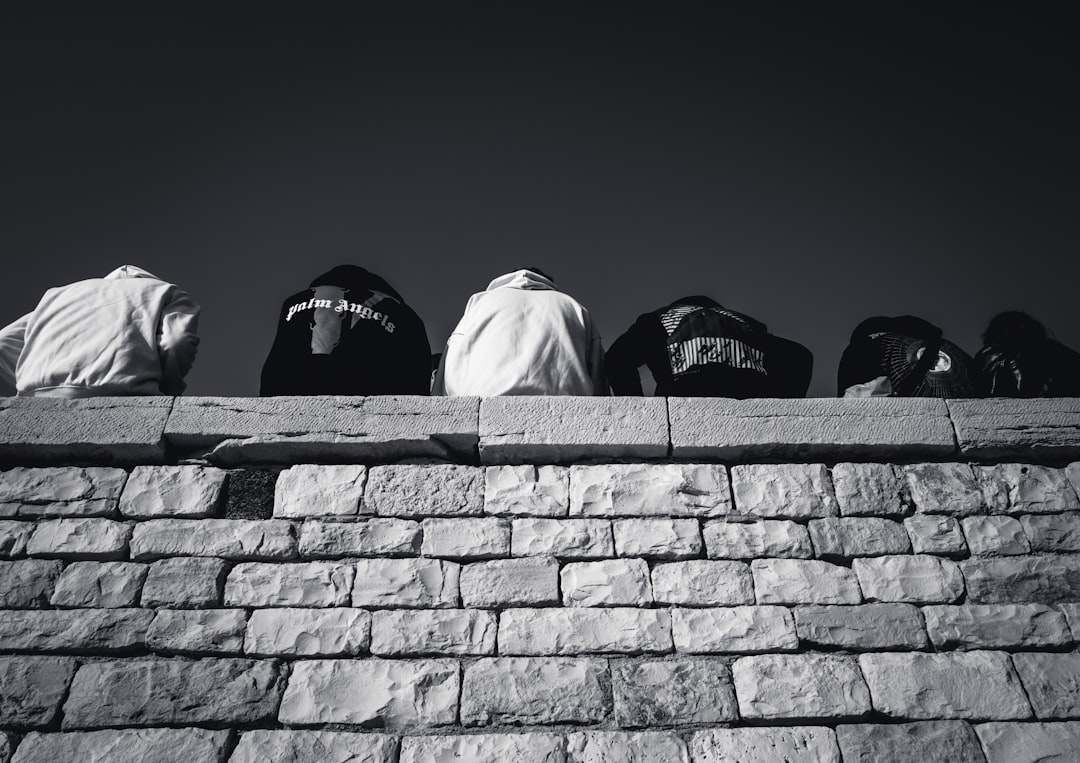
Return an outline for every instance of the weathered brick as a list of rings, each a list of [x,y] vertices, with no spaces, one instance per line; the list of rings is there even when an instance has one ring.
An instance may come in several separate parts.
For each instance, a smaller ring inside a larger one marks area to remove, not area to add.
[[[1075,653],[1018,653],[1012,655],[1012,659],[1036,716],[1041,720],[1056,719],[1080,719],[1080,654]]]
[[[545,555],[568,559],[594,559],[614,556],[614,543],[610,520],[596,519],[514,519],[512,523],[511,549],[513,556],[532,556]]]
[[[615,719],[621,727],[666,726],[733,721],[739,716],[735,701],[735,690],[731,683],[731,669],[720,660],[704,658],[690,658],[675,660],[611,660],[612,689],[615,700]]]
[[[745,719],[779,719],[842,718],[858,717],[870,711],[870,694],[853,657],[823,654],[783,655],[770,654],[738,658],[733,665],[733,678],[741,716]]]
[[[505,609],[499,616],[498,646],[500,654],[515,655],[570,655],[591,653],[661,653],[673,650],[671,615],[666,609],[610,608]]]
[[[984,605],[928,606],[923,608],[927,631],[931,640],[938,649],[963,648],[995,648],[1057,646],[1071,643],[1072,637],[1064,617],[1060,612],[1038,604],[988,604]]]
[[[128,562],[75,562],[68,565],[57,581],[50,603],[58,607],[99,607],[108,608],[137,606],[143,582],[147,574],[147,565]]]
[[[461,698],[460,722],[466,726],[506,724],[599,723],[610,715],[612,707],[610,682],[606,660],[594,658],[538,658],[503,657],[499,658],[482,658],[465,667]]]
[[[361,503],[368,469],[362,465],[323,465],[301,464],[282,471],[278,477],[275,489],[273,516],[279,518],[317,517],[324,516],[352,516],[373,513],[369,505]]]
[[[987,513],[982,491],[971,465],[958,463],[926,463],[903,466],[906,483],[917,512],[922,513],[962,516]]]
[[[364,504],[380,516],[414,517],[437,516],[480,516],[483,512],[484,477],[482,468],[456,465],[390,465],[373,467],[369,470],[364,499]]]
[[[457,660],[373,660],[306,660],[295,663],[278,714],[279,723],[291,725],[302,725],[336,723],[370,727],[409,728],[447,725],[456,722],[460,681]]]
[[[859,604],[862,600],[859,584],[854,573],[849,569],[819,560],[769,559],[760,559],[750,562],[757,602],[761,604]]]
[[[959,563],[966,583],[968,601],[975,603],[1033,602],[1051,604],[1074,601],[1080,601],[1080,557],[1070,556],[1020,556],[995,559],[974,559]]]
[[[218,514],[224,494],[226,472],[212,467],[194,466],[155,466],[136,466],[126,483],[119,505],[120,511],[126,517],[144,518],[181,517],[193,518],[214,516]]]
[[[489,559],[510,556],[510,524],[508,520],[492,517],[478,518],[433,518],[422,520],[422,553],[426,556],[465,559]]]
[[[47,606],[57,581],[62,571],[63,563],[59,561],[36,560],[0,561],[0,607],[5,609]]]
[[[787,608],[775,606],[737,606],[728,608],[690,609],[675,608],[672,612],[672,626],[675,649],[681,653],[753,653],[796,649],[798,645],[793,617]]]
[[[129,608],[123,609],[49,610],[26,610],[5,612],[0,621],[0,650],[29,651],[38,652],[97,653],[127,652],[144,648],[147,630],[154,615],[153,611]]]
[[[370,642],[371,614],[365,610],[342,607],[327,609],[291,608],[254,610],[247,622],[244,650],[248,655],[267,656],[333,656],[356,655],[366,651]]]
[[[420,522],[410,520],[387,518],[375,518],[363,521],[327,522],[316,520],[305,521],[300,529],[299,548],[300,555],[305,558],[317,558],[335,559],[345,556],[414,556],[419,553],[421,544]]]
[[[815,646],[835,647],[856,650],[901,649],[922,649],[928,644],[927,635],[919,609],[913,605],[901,603],[878,603],[855,606],[803,606],[794,609],[795,624],[799,639]]]
[[[877,556],[891,554],[902,554],[910,552],[910,543],[903,525],[893,521],[876,517],[852,517],[838,518],[812,519],[808,524],[808,529],[817,557],[828,559],[846,559],[859,556]]]
[[[985,763],[980,749],[979,742],[971,725],[963,721],[925,721],[902,724],[842,724],[836,727],[836,735],[845,763],[877,763],[890,760],[917,761],[921,763]]]
[[[701,556],[702,544],[700,528],[697,519],[628,519],[613,521],[613,528],[616,553],[620,556],[633,556],[663,559],[683,559]]]
[[[793,521],[780,520],[730,521],[717,520],[705,523],[703,534],[709,557],[713,559],[749,559],[767,557],[811,558],[812,554],[810,539],[806,527]]]
[[[65,467],[32,468],[16,467],[0,473],[0,516],[47,517],[73,517],[114,516],[127,474],[123,469],[99,467]]]
[[[1065,474],[1064,470],[1035,465],[1010,463],[991,466],[974,467],[991,513],[1021,513],[1037,514],[1080,510],[1080,500]]]
[[[27,544],[35,526],[31,521],[18,521],[0,520],[0,559],[15,559],[25,556]]]
[[[712,464],[601,464],[572,466],[570,470],[570,516],[601,517],[628,516],[657,516],[696,517],[724,515],[731,510],[728,478],[724,466]]]
[[[38,728],[49,726],[56,717],[76,670],[76,660],[66,657],[18,656],[0,656],[0,728],[13,729]]]
[[[957,519],[945,515],[917,514],[904,520],[904,525],[910,537],[913,553],[918,554],[931,554],[947,556],[962,556],[967,554],[967,545]]]
[[[636,732],[614,731],[586,731],[567,734],[567,763],[623,763],[628,760],[640,763],[689,763],[688,747],[681,737],[671,732],[656,731]]]
[[[459,606],[459,574],[460,566],[452,562],[427,559],[359,559],[355,565],[356,579],[352,594],[352,605],[358,607],[420,607],[451,608]]]
[[[956,563],[949,560],[927,555],[907,555],[854,559],[851,566],[858,578],[860,587],[868,601],[927,603],[952,603],[964,594],[964,580]]]
[[[134,729],[55,733],[30,733],[20,746],[17,759],[18,763],[55,763],[59,761],[79,761],[85,763],[143,763],[148,760],[157,763],[198,763],[223,760],[231,733],[227,730],[214,731],[203,729],[186,729]]]
[[[570,563],[563,566],[560,575],[563,604],[567,606],[641,606],[651,604],[653,599],[648,566],[642,559],[613,559],[603,561]]]
[[[696,732],[691,739],[690,750],[694,763],[727,763],[732,760],[741,763],[776,763],[780,761],[795,763],[841,763],[833,729],[820,726],[786,726],[774,728],[747,728],[713,729]]]
[[[462,605],[466,607],[542,606],[559,603],[559,566],[557,561],[550,557],[531,557],[527,558],[472,563],[464,567],[460,575]]]
[[[546,465],[538,466],[524,464],[520,465],[490,466],[485,469],[485,484],[484,509],[486,514],[498,516],[519,516],[562,517],[567,515],[569,508],[569,471],[567,467]]]
[[[229,759],[229,763],[265,763],[269,761],[332,761],[344,763],[397,763],[398,740],[394,737],[382,734],[338,731],[253,729],[243,732],[237,745]]]
[[[98,560],[122,559],[127,555],[128,543],[132,536],[132,529],[130,525],[103,518],[86,519],[59,519],[39,522],[27,545],[27,552],[30,556],[50,558]]]
[[[800,519],[833,516],[837,516],[838,510],[827,468],[821,464],[753,464],[732,467],[732,486],[737,510],[741,513],[763,518],[786,519]]]
[[[173,556],[194,556],[215,557],[238,561],[287,560],[296,557],[296,541],[291,523],[281,520],[244,520],[210,519],[193,520],[183,519],[161,519],[141,522],[136,525],[131,542],[131,557],[138,562]]]
[[[146,634],[146,646],[153,651],[169,654],[241,654],[244,650],[244,636],[248,614],[246,610],[237,609],[187,610],[160,609],[156,613]]]
[[[686,561],[656,564],[652,570],[652,584],[654,600],[659,604],[672,604],[703,607],[746,604],[752,604],[754,599],[753,579],[748,565],[741,562],[729,561],[691,560]]]
[[[316,607],[333,607],[347,605],[355,573],[354,568],[347,564],[324,562],[290,563],[277,564],[254,562],[236,564],[227,576],[223,599],[227,606],[260,607],[284,607],[293,606]]]
[[[860,516],[892,517],[907,514],[910,510],[900,473],[896,467],[890,464],[858,463],[839,463],[832,468],[831,475],[840,515],[845,517]]]
[[[491,655],[495,653],[497,626],[496,614],[486,610],[447,609],[443,610],[394,610],[378,611],[373,614],[371,633],[371,652],[376,655],[389,657],[439,655]]]
[[[1067,763],[1075,758],[1076,750],[1080,748],[1080,722],[1060,723],[1019,723],[993,722],[977,725],[975,729],[986,756],[986,763]]]
[[[195,661],[177,658],[84,663],[76,674],[63,709],[63,726],[64,730],[100,727],[127,727],[173,725],[261,723],[274,718],[285,682],[275,662],[230,658],[206,658]]]
[[[1039,515],[1025,515],[1020,517],[1021,525],[1033,551],[1040,552],[1080,552],[1080,513],[1069,513],[1067,514]]]
[[[874,709],[892,718],[919,720],[967,719],[972,720],[1030,718],[1031,711],[1007,654],[993,651],[973,651],[944,654],[904,653],[875,653],[859,655],[858,660],[870,690]]]
[[[973,555],[1017,555],[1029,553],[1030,547],[1020,522],[1013,517],[997,515],[968,517],[962,518],[961,523],[968,547]]]
[[[436,763],[460,760],[472,763],[509,763],[513,762],[546,763],[565,763],[565,742],[562,734],[527,733],[420,736],[407,736],[402,738],[401,745],[400,763]]]
[[[142,590],[141,602],[143,607],[159,607],[192,608],[213,607],[221,604],[223,588],[227,572],[227,564],[223,560],[203,557],[177,557],[159,560],[150,565]]]

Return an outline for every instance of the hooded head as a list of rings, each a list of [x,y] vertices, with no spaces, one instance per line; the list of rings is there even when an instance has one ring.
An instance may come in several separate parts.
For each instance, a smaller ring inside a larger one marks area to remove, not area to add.
[[[357,291],[370,290],[385,293],[399,302],[404,302],[400,295],[385,280],[362,267],[347,264],[337,266],[317,277],[310,283],[310,288],[327,285],[339,287],[349,291]]]
[[[989,323],[983,335],[983,344],[1004,351],[1015,351],[1040,344],[1048,338],[1048,331],[1042,323],[1026,313],[1018,311],[1007,311],[994,316]]]
[[[137,266],[131,265],[123,265],[104,276],[104,279],[137,278],[145,278],[157,280],[163,280],[148,271]]]
[[[553,290],[558,291],[553,279],[547,276],[543,272],[533,268],[523,268],[502,275],[492,280],[486,289],[491,290],[504,287],[531,290]]]

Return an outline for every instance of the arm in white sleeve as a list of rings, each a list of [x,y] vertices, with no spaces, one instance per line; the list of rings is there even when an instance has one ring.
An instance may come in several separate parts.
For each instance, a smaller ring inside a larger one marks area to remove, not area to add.
[[[7,326],[0,330],[0,388],[5,387],[10,388],[11,393],[15,392],[16,384],[15,371],[25,343],[25,332],[30,319],[33,313],[28,313]]]
[[[183,380],[193,365],[199,342],[197,331],[198,327],[198,318],[201,308],[187,293],[177,288],[171,292],[171,300],[163,311],[158,340],[162,369],[161,392],[167,395],[181,395],[187,386]]]

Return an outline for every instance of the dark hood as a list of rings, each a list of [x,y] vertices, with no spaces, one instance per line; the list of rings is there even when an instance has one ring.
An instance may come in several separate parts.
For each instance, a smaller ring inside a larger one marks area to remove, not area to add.
[[[339,265],[319,276],[311,282],[310,288],[326,285],[337,286],[353,292],[368,290],[378,291],[387,294],[403,304],[404,302],[399,293],[383,279],[362,267],[353,265]]]
[[[885,333],[899,335],[929,341],[942,339],[942,329],[918,317],[909,315],[894,317],[879,316],[866,319],[857,326],[851,336],[851,342],[863,339],[875,334]]]
[[[677,306],[686,305],[719,309],[736,316],[753,331],[759,333],[767,333],[767,325],[747,315],[725,307],[712,298],[702,295],[693,295],[677,299],[669,305],[657,312],[663,312]]]

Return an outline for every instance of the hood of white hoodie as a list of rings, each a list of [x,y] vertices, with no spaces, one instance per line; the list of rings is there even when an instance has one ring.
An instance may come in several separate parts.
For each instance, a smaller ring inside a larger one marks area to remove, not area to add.
[[[163,280],[146,270],[134,265],[122,265],[103,277],[107,279],[132,278],[147,278],[155,280]]]
[[[535,289],[558,290],[551,280],[532,271],[525,269],[521,269],[500,276],[491,281],[486,290],[490,291],[500,288]]]

